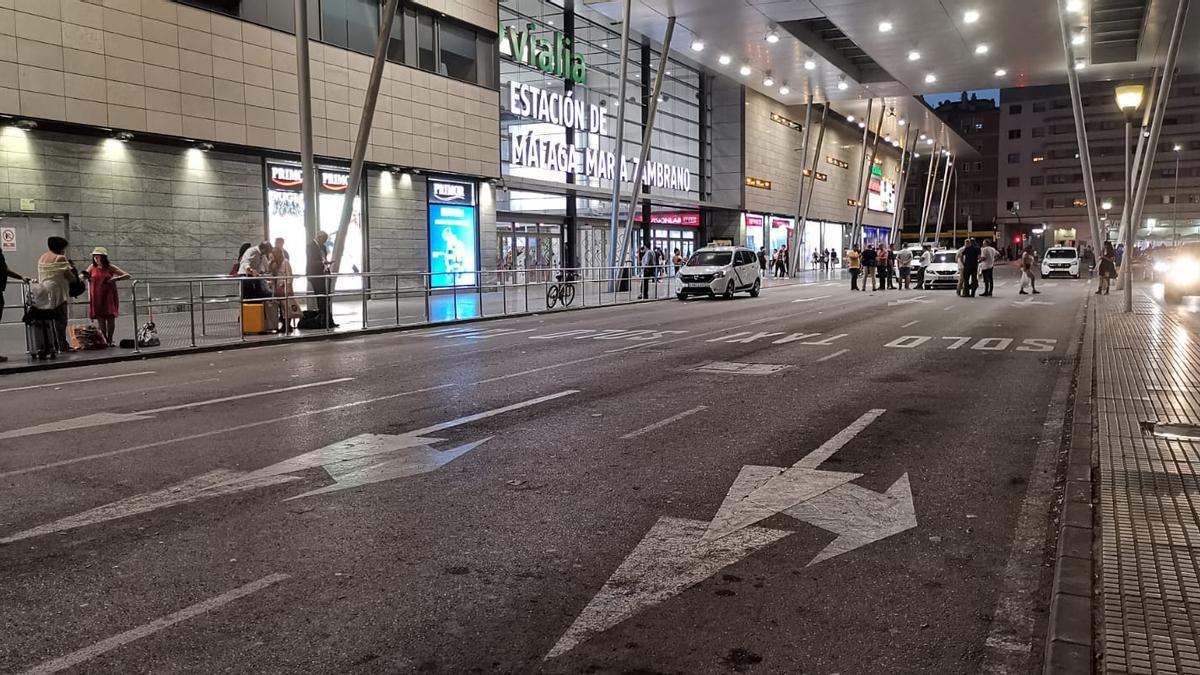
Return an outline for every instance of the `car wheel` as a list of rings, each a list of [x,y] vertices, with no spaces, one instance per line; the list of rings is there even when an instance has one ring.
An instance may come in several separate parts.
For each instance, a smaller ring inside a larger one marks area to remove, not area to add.
[[[723,297],[726,299],[732,299],[735,291],[735,285],[734,280],[730,279],[726,287]]]
[[[760,293],[760,280],[756,279],[749,293],[751,297],[758,297]]]
[[[688,298],[686,294],[682,292],[678,292],[677,295],[677,299],[680,301],[684,301]]]
[[[1080,274],[1077,273],[1077,274],[1072,275],[1074,279],[1078,279],[1080,278]]]

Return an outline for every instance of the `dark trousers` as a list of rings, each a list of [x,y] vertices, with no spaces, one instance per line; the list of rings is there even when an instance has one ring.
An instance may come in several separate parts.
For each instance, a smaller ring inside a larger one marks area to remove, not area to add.
[[[310,279],[309,281],[312,291],[316,298],[318,317],[322,324],[326,327],[331,327],[332,323],[332,314],[330,310],[330,301],[329,297],[330,287],[330,279],[326,278]]]
[[[988,268],[981,271],[984,288],[984,295],[992,295],[994,283],[994,271],[992,268]]]
[[[852,268],[850,269],[851,283],[851,290],[858,290],[858,280],[861,269]]]
[[[71,347],[67,337],[68,313],[69,301],[63,303],[53,310],[54,314],[55,335],[59,351],[66,351]]]
[[[872,290],[875,290],[875,266],[866,266],[863,269],[862,291],[866,291],[867,282],[868,278],[871,282]]]
[[[905,289],[909,288],[910,276],[910,268],[906,266],[901,266],[898,268],[899,278],[898,282],[900,287]]]
[[[978,287],[978,273],[977,266],[967,264],[964,268],[964,274],[963,289],[964,295],[974,296]]]
[[[643,275],[641,290],[641,294],[638,298],[649,298],[649,286],[650,280],[648,276],[644,276],[648,273],[644,271]]]
[[[922,289],[923,288],[925,273],[925,267],[921,267],[917,269],[916,278],[915,284],[918,289]]]
[[[886,266],[878,266],[877,269],[879,288],[881,290],[892,286],[891,273],[890,267]]]

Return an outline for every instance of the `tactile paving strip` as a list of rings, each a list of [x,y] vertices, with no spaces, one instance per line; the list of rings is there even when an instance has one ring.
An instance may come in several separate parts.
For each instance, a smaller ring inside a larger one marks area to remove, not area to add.
[[[1173,673],[1200,674],[1200,489],[1200,444],[1158,438],[1143,433],[1138,421],[1200,422],[1200,341],[1157,304],[1138,301],[1134,315],[1121,313],[1119,300],[1106,298],[1093,304],[1096,348],[1095,436],[1099,467],[1103,631],[1102,638],[1103,672],[1155,675]]]

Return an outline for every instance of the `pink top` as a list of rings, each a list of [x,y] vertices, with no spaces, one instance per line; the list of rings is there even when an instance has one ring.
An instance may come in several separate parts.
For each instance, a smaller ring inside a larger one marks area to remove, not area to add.
[[[102,319],[117,318],[119,311],[118,289],[113,277],[124,273],[114,266],[106,268],[94,265],[89,268],[90,280],[88,285],[89,295],[89,319]]]

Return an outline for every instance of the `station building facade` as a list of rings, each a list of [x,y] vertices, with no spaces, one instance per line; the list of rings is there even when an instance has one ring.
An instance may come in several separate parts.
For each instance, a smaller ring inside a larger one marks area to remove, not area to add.
[[[6,255],[14,269],[28,268],[50,234],[66,235],[78,260],[99,245],[132,274],[212,275],[229,273],[240,244],[281,236],[296,253],[303,246],[299,122],[292,0],[64,0],[20,3],[0,11],[0,226],[7,230]],[[604,265],[610,241],[609,207],[614,179],[627,200],[648,112],[647,101],[661,46],[652,36],[631,35],[626,99],[618,100],[619,26],[581,2],[544,0],[403,0],[393,27],[365,170],[340,271],[437,271],[449,242],[479,270]],[[777,249],[798,221],[803,106],[787,106],[745,87],[735,73],[711,72],[674,50],[669,57],[642,190],[646,198],[634,216],[639,241],[685,253],[711,241]],[[334,231],[348,181],[348,168],[381,17],[375,0],[309,0],[314,143],[322,229]],[[849,245],[862,127],[830,112],[818,165],[804,246],[841,250]],[[892,224],[900,151],[882,141],[864,219],[868,242]],[[618,159],[615,138],[620,106],[625,106],[625,145]],[[300,274],[304,256],[291,256]]]

